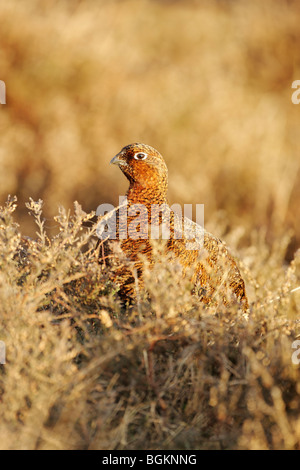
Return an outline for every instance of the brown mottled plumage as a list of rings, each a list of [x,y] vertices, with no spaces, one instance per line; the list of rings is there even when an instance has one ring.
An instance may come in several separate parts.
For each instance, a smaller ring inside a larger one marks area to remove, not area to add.
[[[218,239],[190,220],[175,214],[169,206],[167,200],[168,170],[163,158],[158,151],[148,145],[136,143],[126,146],[110,162],[118,165],[130,183],[127,193],[127,203],[113,214],[117,223],[116,237],[120,242],[121,249],[128,259],[132,261],[140,279],[142,279],[143,265],[139,256],[143,252],[152,263],[152,248],[150,231],[151,221],[156,220],[160,229],[169,221],[170,235],[166,243],[166,250],[180,260],[184,273],[193,269],[192,280],[195,286],[195,290],[203,302],[210,303],[216,291],[223,293],[223,300],[226,305],[238,301],[245,311],[248,307],[244,283],[234,259],[222,241]],[[132,296],[134,292],[134,277],[131,271],[123,267],[117,273],[115,280],[119,285],[121,294],[124,298]],[[160,208],[160,212],[156,212],[158,219],[151,219],[151,211],[156,203]],[[122,222],[121,211],[127,208],[127,220]],[[183,221],[184,225],[183,237],[179,240],[180,228]],[[138,204],[143,204],[147,211],[138,212]],[[193,249],[187,249],[187,243],[193,243]],[[128,231],[124,239],[124,229]],[[139,224],[135,223],[137,214]],[[229,300],[228,291],[232,294]]]

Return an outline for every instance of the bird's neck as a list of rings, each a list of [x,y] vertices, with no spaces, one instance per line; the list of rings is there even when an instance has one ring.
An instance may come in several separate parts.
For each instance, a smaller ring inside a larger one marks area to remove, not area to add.
[[[143,204],[147,207],[149,207],[153,204],[167,204],[167,187],[166,183],[159,186],[154,189],[153,187],[144,186],[136,182],[132,182],[134,183],[130,183],[130,186],[126,194],[127,198],[129,204]]]

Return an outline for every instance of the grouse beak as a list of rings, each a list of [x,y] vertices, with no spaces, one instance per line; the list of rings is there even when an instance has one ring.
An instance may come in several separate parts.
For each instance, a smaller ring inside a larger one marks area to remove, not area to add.
[[[117,154],[116,156],[114,156],[110,162],[110,164],[117,164],[118,166],[119,162],[119,159]]]
[[[122,160],[119,158],[120,154],[116,154],[118,155],[114,156],[110,162],[110,164],[114,164],[119,165],[122,163]]]

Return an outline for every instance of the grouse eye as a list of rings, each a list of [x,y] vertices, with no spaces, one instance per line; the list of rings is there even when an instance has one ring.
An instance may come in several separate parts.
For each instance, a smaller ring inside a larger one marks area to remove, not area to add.
[[[134,156],[135,159],[138,160],[144,160],[146,159],[148,155],[145,153],[144,153],[138,152],[140,153],[136,153]]]

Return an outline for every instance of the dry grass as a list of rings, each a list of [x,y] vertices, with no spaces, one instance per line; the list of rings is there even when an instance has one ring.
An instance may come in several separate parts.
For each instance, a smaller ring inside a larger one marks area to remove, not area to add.
[[[30,202],[27,206],[36,219],[38,230],[37,241],[20,242],[19,230],[12,218],[14,200],[1,210],[0,251],[1,270],[0,287],[2,321],[0,334],[7,346],[7,364],[1,366],[0,384],[1,396],[1,446],[5,448],[82,448],[99,449],[132,448],[287,448],[300,448],[300,407],[299,366],[292,364],[292,343],[300,333],[297,320],[300,306],[300,295],[288,293],[300,281],[300,261],[299,252],[287,270],[282,266],[288,238],[270,250],[259,240],[244,252],[252,275],[244,274],[249,284],[256,292],[248,319],[241,312],[203,307],[190,292],[190,286],[182,281],[181,272],[176,264],[165,263],[160,253],[154,271],[146,271],[145,286],[148,294],[140,292],[139,304],[125,310],[119,304],[114,285],[110,281],[110,269],[97,263],[94,249],[86,250],[88,242],[93,246],[93,229],[84,229],[82,224],[91,219],[76,203],[74,215],[61,210],[56,220],[60,227],[59,233],[50,241],[44,231],[40,203]]]
[[[0,107],[1,144],[0,153],[0,340],[6,341],[7,364],[0,366],[0,440],[2,448],[45,449],[175,448],[180,449],[300,449],[300,408],[299,365],[292,364],[292,343],[299,335],[300,292],[289,293],[300,284],[300,201],[299,118],[300,107],[291,103],[291,82],[300,78],[299,26],[299,3],[290,1],[183,2],[131,1],[29,1],[25,5],[15,0],[0,4],[0,79],[7,83],[7,104]],[[190,287],[181,281],[178,266],[164,263],[160,255],[155,271],[147,271],[145,283],[149,298],[141,291],[139,304],[127,309],[121,307],[107,267],[100,268],[91,249],[94,244],[92,217],[72,202],[77,199],[88,213],[104,202],[116,204],[126,185],[123,177],[107,162],[123,145],[139,140],[157,148],[165,156],[170,172],[170,203],[205,203],[206,227],[226,240],[239,257],[251,304],[249,319],[237,311],[207,309],[190,295]],[[5,205],[8,193],[18,195],[18,209],[12,199]],[[43,215],[39,203],[25,201],[44,199]],[[33,236],[34,240],[20,240],[24,234]]]

